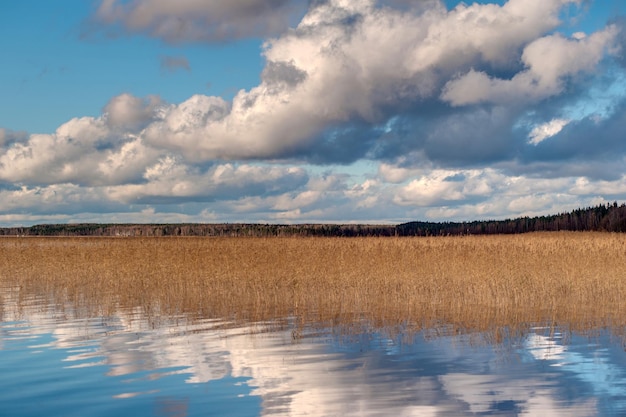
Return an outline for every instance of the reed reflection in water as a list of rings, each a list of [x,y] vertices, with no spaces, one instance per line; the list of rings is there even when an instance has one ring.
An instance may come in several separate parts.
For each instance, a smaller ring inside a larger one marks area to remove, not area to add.
[[[0,377],[0,408],[14,416],[47,415],[111,415],[115,413],[141,415],[315,415],[624,415],[626,367],[622,339],[626,322],[626,237],[606,234],[543,234],[520,237],[481,237],[410,239],[0,239],[0,318],[0,367],[11,370]]]
[[[556,327],[530,327],[524,335],[511,336],[495,343],[489,331],[460,333],[451,326],[427,329],[409,335],[361,324],[358,332],[353,324],[348,331],[298,324],[294,317],[247,324],[185,316],[148,317],[140,308],[118,311],[103,317],[82,317],[68,301],[31,298],[14,289],[3,291],[4,318],[0,330],[0,366],[9,372],[0,377],[0,408],[14,416],[112,415],[131,412],[137,416],[275,415],[286,416],[356,416],[561,415],[575,416],[620,415],[626,412],[626,360],[622,340],[603,328],[583,335]]]

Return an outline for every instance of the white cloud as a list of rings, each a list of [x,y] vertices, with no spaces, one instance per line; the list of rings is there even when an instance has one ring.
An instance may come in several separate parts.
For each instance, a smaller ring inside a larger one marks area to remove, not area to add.
[[[73,119],[59,127],[54,134],[32,134],[26,141],[14,143],[9,147],[0,152],[0,180],[16,183],[41,184],[69,183],[98,185],[134,181],[143,170],[146,164],[155,159],[162,152],[145,146],[142,140],[130,134],[119,135],[108,126],[107,117],[94,118],[84,117]]]
[[[619,29],[614,25],[586,37],[568,39],[559,34],[549,35],[533,41],[524,48],[521,58],[526,68],[509,79],[502,79],[490,76],[486,71],[471,70],[459,77],[448,82],[443,91],[441,98],[455,106],[485,102],[498,103],[514,103],[520,101],[538,101],[561,93],[565,87],[565,78],[587,72],[592,72],[608,52],[617,52],[616,45],[614,45]]]
[[[31,187],[24,186],[15,190],[0,190],[0,220],[8,224],[43,221],[56,218],[60,221],[125,222],[195,222],[211,221],[224,222],[333,222],[396,223],[414,220],[462,220],[489,219],[562,212],[579,207],[587,207],[614,199],[616,195],[626,195],[626,181],[624,176],[614,181],[600,181],[582,177],[545,179],[522,176],[511,176],[495,169],[469,170],[426,170],[407,183],[386,182],[383,178],[364,180],[353,185],[350,176],[337,177],[308,174],[298,167],[261,167],[250,165],[220,164],[204,171],[185,164],[181,159],[167,156],[147,166],[141,183],[97,187],[66,184]],[[171,212],[170,206],[185,207],[180,204],[190,205],[184,212]],[[151,210],[148,216],[139,214],[143,210]]]
[[[619,23],[587,34],[577,33],[568,38],[558,33],[562,12],[582,3],[575,0],[510,0],[501,5],[494,3],[462,4],[450,11],[439,1],[332,0],[317,2],[289,1],[205,2],[190,0],[174,3],[158,0],[101,0],[96,17],[107,24],[123,26],[129,33],[146,33],[169,41],[212,40],[272,33],[261,50],[266,63],[257,86],[236,92],[232,100],[197,94],[180,103],[166,103],[156,96],[136,97],[127,93],[111,98],[98,117],[75,118],[60,126],[55,133],[28,136],[0,129],[0,192],[15,200],[14,209],[38,211],[35,201],[52,201],[53,191],[90,205],[99,202],[123,216],[154,206],[155,218],[176,205],[189,219],[206,209],[216,218],[258,221],[288,217],[290,221],[412,220],[417,217],[457,219],[466,216],[508,216],[558,208],[571,209],[606,195],[626,198],[626,193],[615,179],[623,176],[624,72],[618,61]],[[366,158],[378,167],[366,173],[326,164],[349,163]],[[590,121],[570,113],[595,114],[602,95],[606,97],[601,119]],[[174,54],[163,62],[179,69],[189,63]],[[285,30],[286,21],[297,15],[303,18],[291,29]],[[61,205],[45,206],[54,214],[70,209]],[[303,161],[321,166],[296,168]],[[535,146],[558,134],[558,140]],[[245,27],[263,21],[259,27]]]
[[[378,170],[378,174],[385,182],[392,183],[401,183],[412,177],[416,177],[421,175],[425,173],[426,169],[422,168],[407,168],[400,166],[396,164],[386,163],[380,163]]]
[[[104,109],[104,117],[107,123],[113,128],[118,128],[132,131],[136,131],[140,129],[149,121],[154,117],[154,114],[162,103],[158,97],[154,96],[143,99],[130,95],[132,94],[125,93],[111,99]]]
[[[344,1],[333,0],[312,7],[295,29],[267,42],[264,52],[267,63],[261,84],[247,91],[240,91],[229,104],[217,97],[195,96],[182,104],[164,109],[162,118],[147,126],[144,136],[149,143],[182,152],[186,158],[195,160],[285,157],[314,150],[322,134],[328,127],[358,119],[370,124],[384,122],[388,108],[399,108],[421,100],[438,100],[438,88],[453,74],[466,71],[474,65],[482,63],[507,67],[514,65],[521,47],[557,25],[559,8],[570,1],[534,1],[530,3],[513,0],[503,6],[493,4],[462,6],[450,11],[437,7],[418,13],[389,8],[379,8],[372,0]],[[592,47],[603,44],[596,33],[580,43],[592,45],[569,54],[598,52],[585,61],[597,62],[599,52]],[[469,100],[456,97],[457,86],[449,83],[444,97],[456,103]],[[537,66],[531,53],[525,52],[530,67]],[[482,86],[473,95],[492,88]],[[484,77],[477,72],[469,72],[479,78]],[[590,66],[578,63],[580,70]],[[469,83],[458,78],[455,83]],[[472,85],[482,84],[473,79]]]
[[[292,210],[297,209],[299,214],[299,208],[309,206],[318,201],[322,197],[322,193],[318,191],[308,190],[297,194],[295,197],[288,195],[283,195],[279,197],[273,207],[274,209],[282,211],[288,210]]]
[[[570,120],[564,119],[554,119],[549,122],[539,125],[533,128],[528,137],[531,144],[536,145],[549,138],[559,133],[566,126],[570,123]]]
[[[201,201],[208,199],[213,200],[236,199],[246,195],[273,194],[289,189],[297,188],[306,182],[306,174],[302,169],[290,167],[263,167],[248,165],[221,164],[203,172],[172,157],[168,156],[159,160],[153,165],[146,168],[144,175],[147,182],[143,183],[115,185],[106,188],[107,197],[114,201],[125,203],[157,203],[183,201],[190,199],[195,199]]]
[[[472,199],[478,197],[487,197],[492,194],[494,190],[492,184],[501,179],[501,175],[494,171],[488,169],[483,171],[477,170],[465,170],[461,171],[443,170],[434,170],[412,181],[408,184],[399,188],[394,198],[394,203],[402,206],[407,205],[424,207]]]
[[[469,6],[463,3],[445,15],[438,14],[432,24],[427,26],[427,37],[414,49],[413,58],[414,68],[443,67],[448,69],[455,68],[483,60],[490,63],[507,67],[515,63],[518,48],[535,39],[539,36],[556,27],[559,23],[559,11],[565,5],[580,2],[576,0],[510,0],[502,6],[495,4],[484,4],[474,3]]]
[[[539,212],[550,209],[554,204],[556,199],[564,196],[556,194],[558,195],[540,193],[533,193],[535,194],[524,195],[516,197],[508,201],[507,207],[511,212],[518,213],[526,213]]]
[[[581,39],[569,39],[557,34],[537,39],[526,47],[521,58],[542,86],[548,86],[565,76],[593,70],[604,56],[606,51],[615,52],[617,47],[613,43],[619,31],[618,26],[610,25],[605,29],[594,33]]]
[[[23,186],[16,189],[8,190],[0,190],[0,212],[4,218],[8,216],[21,216],[25,219],[31,218],[62,218],[69,219],[77,213],[112,209],[112,205],[102,199],[101,189],[96,188],[82,187],[77,185],[65,183],[31,187]],[[122,210],[121,206],[116,209]]]
[[[326,145],[319,157],[328,159],[339,153],[347,155],[364,152],[374,141],[364,138],[375,133],[356,130],[353,137],[348,135],[329,140],[324,137],[329,129],[357,122],[372,127],[386,123],[392,113],[420,103],[435,103],[441,99],[455,105],[488,102],[508,103],[545,98],[563,91],[564,77],[593,69],[611,46],[618,29],[614,25],[588,36],[566,39],[559,35],[545,35],[560,24],[559,14],[563,7],[580,2],[573,0],[510,0],[503,5],[487,4],[460,5],[449,12],[443,5],[432,2],[406,8],[381,7],[373,0],[344,1],[332,0],[312,5],[295,28],[267,41],[263,53],[267,61],[259,85],[247,91],[240,90],[229,104],[220,97],[194,96],[180,104],[167,106],[122,95],[111,102],[110,118],[115,121],[113,103],[129,111],[120,112],[129,122],[152,120],[140,136],[147,144],[181,154],[189,161],[198,162],[220,159],[259,159],[314,155]],[[102,2],[99,13],[116,21],[126,12],[124,23],[136,22],[139,29],[168,18],[184,19],[190,12],[202,19],[211,13],[238,13],[245,9],[238,6],[217,6],[188,1],[174,9],[158,1],[139,0],[125,4],[110,0]],[[490,75],[485,68],[515,71],[521,62],[526,66],[511,79],[500,79]],[[288,2],[276,2],[274,8],[288,7]],[[431,147],[439,140],[435,137],[428,142]],[[549,53],[552,59],[542,59]]]
[[[606,195],[608,199],[612,199],[616,196],[621,196],[626,194],[626,174],[622,174],[618,179],[611,181],[603,180],[595,181],[585,177],[577,178],[567,192],[576,195],[589,195],[593,194],[598,195]]]
[[[144,171],[145,167],[154,162],[163,153],[147,146],[140,139],[135,139],[124,143],[118,148],[106,151],[102,154],[96,170],[100,178],[93,183],[100,184],[121,184],[127,182],[134,182],[139,181]]]

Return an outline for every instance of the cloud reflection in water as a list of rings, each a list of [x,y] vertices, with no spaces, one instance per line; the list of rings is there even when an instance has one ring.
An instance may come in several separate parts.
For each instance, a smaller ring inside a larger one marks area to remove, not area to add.
[[[591,344],[587,337],[572,335],[565,345],[561,335],[537,328],[523,338],[500,345],[475,343],[475,335],[444,335],[430,339],[423,334],[391,336],[381,331],[349,336],[303,329],[300,337],[294,339],[293,324],[257,323],[241,327],[218,320],[192,320],[186,317],[147,317],[140,309],[121,311],[104,318],[77,318],[70,307],[32,304],[17,308],[17,301],[4,296],[4,314],[0,332],[0,357],[9,358],[18,337],[30,351],[54,358],[53,352],[62,352],[63,360],[50,368],[82,373],[85,384],[100,384],[102,380],[117,378],[116,392],[109,396],[118,401],[142,398],[154,405],[147,415],[167,415],[188,416],[200,414],[208,402],[227,407],[234,399],[260,398],[262,415],[357,416],[395,415],[400,416],[484,415],[557,416],[611,415],[626,411],[626,356],[607,334],[600,334]],[[220,383],[218,390],[211,383]]]

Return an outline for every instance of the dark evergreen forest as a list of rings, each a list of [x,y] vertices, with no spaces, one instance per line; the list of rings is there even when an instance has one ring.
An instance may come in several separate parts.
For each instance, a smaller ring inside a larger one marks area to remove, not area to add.
[[[419,236],[513,234],[542,231],[591,231],[626,232],[626,205],[614,202],[553,215],[512,219],[463,222],[427,222],[417,221],[394,225],[338,224],[296,224],[292,225],[278,224],[130,224],[46,224],[24,227],[0,228],[0,235],[25,236],[222,236],[243,237],[298,236],[326,236],[347,237],[370,236]]]

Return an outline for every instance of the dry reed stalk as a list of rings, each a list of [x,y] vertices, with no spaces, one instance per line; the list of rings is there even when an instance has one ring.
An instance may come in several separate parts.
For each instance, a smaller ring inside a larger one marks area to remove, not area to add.
[[[0,287],[18,286],[23,293],[68,300],[87,314],[105,315],[121,308],[142,308],[151,315],[183,314],[257,321],[294,315],[305,323],[316,322],[333,325],[350,325],[365,319],[376,326],[402,325],[420,329],[442,322],[460,329],[480,330],[510,328],[546,321],[566,323],[573,328],[585,329],[601,326],[626,326],[626,235],[595,233],[538,233],[525,235],[406,238],[6,238],[0,239]]]

